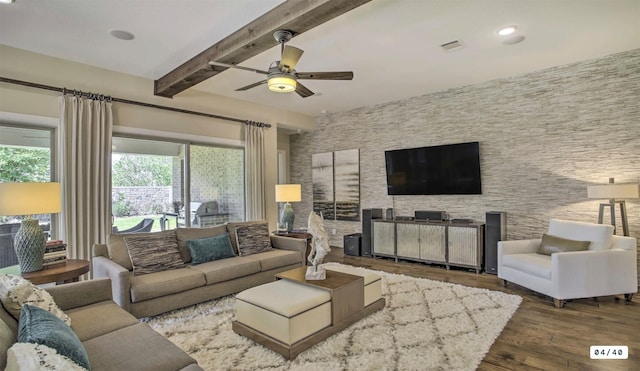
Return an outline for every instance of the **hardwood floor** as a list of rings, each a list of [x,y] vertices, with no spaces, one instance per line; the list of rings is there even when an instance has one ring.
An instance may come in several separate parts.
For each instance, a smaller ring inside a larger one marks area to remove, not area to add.
[[[478,369],[487,370],[640,370],[640,294],[635,295],[632,302],[625,302],[623,297],[605,297],[574,300],[569,302],[561,309],[554,308],[552,299],[522,287],[512,284],[504,288],[497,276],[483,273],[479,274],[465,270],[454,269],[448,270],[443,267],[409,262],[396,262],[392,259],[387,259],[344,256],[341,248],[332,247],[332,252],[325,258],[325,262],[331,261],[383,271],[505,292],[523,297],[523,302],[488,352]],[[589,356],[590,345],[628,345],[630,357],[626,360],[592,360]]]

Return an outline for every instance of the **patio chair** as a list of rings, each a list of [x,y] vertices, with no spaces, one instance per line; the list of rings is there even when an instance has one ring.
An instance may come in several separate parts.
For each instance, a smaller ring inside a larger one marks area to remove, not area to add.
[[[6,267],[18,264],[18,260],[14,248],[14,241],[15,235],[20,227],[22,223],[9,223],[7,224],[0,224],[0,268]]]
[[[150,218],[146,218],[141,221],[141,222],[134,226],[128,229],[114,232],[112,233],[118,234],[135,233],[150,232],[152,228],[154,221],[155,220]]]

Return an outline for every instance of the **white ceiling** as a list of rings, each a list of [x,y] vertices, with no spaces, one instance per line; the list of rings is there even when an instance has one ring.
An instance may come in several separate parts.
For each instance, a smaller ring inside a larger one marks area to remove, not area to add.
[[[303,71],[353,70],[354,81],[327,81],[305,80],[304,84],[318,94],[304,99],[293,93],[286,94],[269,92],[265,85],[243,92],[233,89],[261,80],[263,76],[244,71],[228,70],[192,88],[315,116],[325,112],[333,113],[525,73],[577,61],[595,58],[640,47],[640,0],[375,0],[292,39],[290,44],[306,51],[295,69]],[[158,79],[176,67],[280,3],[279,0],[16,0],[14,4],[0,5],[0,43],[19,48],[151,79]],[[496,32],[498,27],[515,23],[526,40],[512,45],[504,45]],[[264,69],[279,56],[279,48],[275,47],[241,64],[248,67]],[[118,40],[108,35],[111,29],[127,30],[137,37],[131,41]],[[465,47],[451,52],[442,51],[440,44],[459,39]]]

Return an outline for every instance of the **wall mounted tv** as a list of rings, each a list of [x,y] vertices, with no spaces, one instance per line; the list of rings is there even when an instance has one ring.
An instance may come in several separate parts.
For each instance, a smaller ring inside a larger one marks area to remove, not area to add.
[[[464,143],[385,151],[385,155],[388,195],[445,195],[468,194],[481,194],[481,179],[479,153],[479,142]]]

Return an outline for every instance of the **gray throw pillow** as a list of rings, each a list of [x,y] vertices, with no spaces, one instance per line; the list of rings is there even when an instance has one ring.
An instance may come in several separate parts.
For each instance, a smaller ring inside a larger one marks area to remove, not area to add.
[[[25,304],[21,311],[19,323],[18,338],[18,342],[28,343],[41,344],[54,349],[60,354],[65,356],[86,369],[90,369],[89,358],[83,345],[73,330],[65,323],[60,319],[48,311],[41,308]]]
[[[271,245],[268,227],[268,223],[259,223],[255,224],[238,225],[235,228],[239,254],[241,256],[245,256],[267,251],[271,249]]]
[[[191,263],[195,265],[211,261],[234,257],[237,256],[236,255],[232,247],[228,233],[223,233],[225,234],[207,238],[190,240],[186,241],[188,249],[192,258]]]
[[[179,252],[177,241],[175,234],[171,235],[155,234],[150,234],[145,236],[129,237],[125,237],[124,240],[130,256],[133,267],[133,275],[139,275],[146,274],[175,269],[184,268],[184,263]]]
[[[544,234],[540,245],[537,251],[538,254],[549,255],[560,252],[581,251],[587,250],[591,241],[579,241],[567,239],[551,235]]]

